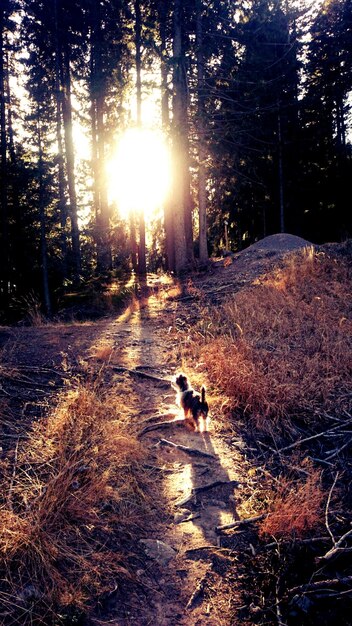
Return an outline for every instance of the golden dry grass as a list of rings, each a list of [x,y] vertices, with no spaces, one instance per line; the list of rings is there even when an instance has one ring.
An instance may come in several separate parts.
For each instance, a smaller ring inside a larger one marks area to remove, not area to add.
[[[225,392],[231,401],[232,408],[242,410],[252,418],[258,428],[267,429],[269,419],[277,425],[287,427],[290,418],[297,415],[310,420],[323,411],[346,412],[351,408],[351,382],[352,365],[351,276],[348,266],[308,249],[290,257],[285,267],[272,273],[256,284],[242,290],[218,309],[211,312],[211,325],[207,324],[208,316],[202,321],[202,331],[206,330],[200,358],[204,363],[210,380]]]
[[[259,529],[259,535],[271,535],[277,538],[302,538],[309,532],[321,527],[323,518],[322,511],[324,497],[324,493],[321,484],[321,471],[311,468],[305,480],[295,481],[282,477],[277,484],[277,491],[270,500],[268,516],[261,522]]]
[[[143,488],[145,484],[142,468],[144,453],[139,443],[125,432],[119,420],[118,408],[113,407],[99,385],[91,382],[67,391],[49,417],[34,426],[26,443],[18,449],[18,455],[2,482],[3,497],[0,510],[0,570],[2,582],[0,594],[0,619],[3,623],[24,624],[59,624],[68,607],[87,611],[92,599],[105,591],[110,591],[123,580],[132,577],[126,553],[126,540],[133,538],[148,508]]]

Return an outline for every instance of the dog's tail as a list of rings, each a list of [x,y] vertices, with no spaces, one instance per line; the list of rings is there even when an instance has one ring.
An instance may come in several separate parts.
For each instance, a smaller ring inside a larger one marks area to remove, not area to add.
[[[202,403],[205,403],[205,397],[206,389],[204,385],[203,385],[201,389],[201,399]]]

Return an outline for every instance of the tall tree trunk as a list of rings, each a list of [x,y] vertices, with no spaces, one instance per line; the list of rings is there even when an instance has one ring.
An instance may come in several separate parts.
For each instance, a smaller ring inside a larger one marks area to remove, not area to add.
[[[60,223],[60,240],[62,260],[62,273],[64,280],[68,275],[68,266],[67,262],[68,256],[67,233],[66,234],[67,220],[67,209],[65,193],[66,183],[65,178],[64,155],[62,132],[62,97],[63,93],[61,88],[60,79],[62,72],[61,68],[62,64],[62,55],[59,25],[58,4],[60,0],[55,0],[54,6],[55,16],[55,79],[56,101],[56,130],[57,150],[58,172],[58,207]]]
[[[5,71],[4,58],[5,58],[4,41],[5,15],[4,7],[1,3],[0,8],[0,157],[1,161],[0,166],[0,185],[1,235],[0,242],[1,246],[0,259],[1,263],[0,272],[0,299],[3,310],[6,310],[8,306],[9,286],[9,253],[8,230],[8,205],[7,172],[8,168],[7,157],[6,115]]]
[[[284,195],[284,186],[283,163],[282,133],[281,115],[280,104],[278,106],[277,121],[278,143],[278,171],[279,193],[280,219],[280,232],[283,233],[285,232],[285,218]]]
[[[169,0],[159,0],[158,4],[159,28],[161,44],[161,103],[162,125],[164,132],[168,132],[170,124],[169,99],[169,91],[168,84],[169,70],[167,60],[167,23],[169,8]],[[164,204],[164,220],[166,252],[166,270],[175,271],[175,259],[174,234],[172,208],[170,197],[166,197]]]
[[[66,162],[67,177],[70,206],[71,235],[72,243],[73,275],[75,286],[78,286],[80,281],[81,261],[79,232],[77,212],[77,201],[75,177],[75,158],[73,142],[72,123],[71,81],[70,56],[69,48],[65,47],[63,54],[63,60],[64,64],[62,80],[63,95],[62,102],[62,108],[64,127]]]
[[[136,62],[136,88],[137,110],[137,126],[141,128],[142,94],[141,69],[141,40],[142,24],[140,0],[135,0],[135,40]],[[146,275],[146,245],[145,222],[144,210],[143,207],[139,207],[139,239],[138,262],[138,273],[142,276]]]
[[[10,81],[10,60],[7,45],[6,58],[5,87],[7,107],[7,126],[8,148],[9,155],[8,164],[8,168],[9,190],[8,188],[9,203],[12,204],[12,214],[15,226],[12,232],[11,241],[11,263],[9,263],[9,276],[10,288],[14,290],[14,285],[18,287],[21,282],[21,266],[20,259],[23,248],[23,212],[20,203],[19,189],[17,184],[18,168],[17,156],[15,148],[14,139],[12,104]]]
[[[43,160],[42,140],[41,131],[41,119],[39,106],[38,105],[37,114],[37,129],[38,151],[39,199],[40,236],[41,267],[42,273],[42,281],[45,310],[46,314],[50,317],[52,312],[49,286],[47,253],[46,230],[45,204],[44,193]]]
[[[185,101],[185,69],[182,51],[182,0],[174,0],[173,31],[173,120],[172,124],[173,144],[173,216],[175,261],[175,271],[179,272],[186,269],[188,265],[188,249],[187,242],[189,238],[189,232],[186,239],[186,216],[187,212],[185,202],[187,191],[186,171],[187,167],[187,145],[185,137],[187,132],[185,125],[185,106],[187,108],[187,100]]]
[[[110,226],[105,167],[105,127],[104,120],[105,98],[105,80],[102,63],[102,33],[100,7],[100,0],[93,0],[91,5],[92,9],[91,16],[91,94],[92,104],[91,108],[92,122],[92,155],[94,182],[94,193],[96,216],[97,271],[104,274],[112,269],[112,258],[109,231]]]
[[[198,145],[198,201],[199,223],[199,262],[204,265],[208,262],[207,235],[206,204],[207,202],[206,185],[206,179],[205,162],[206,158],[205,139],[205,129],[204,76],[204,54],[203,45],[202,0],[196,0],[196,29],[197,73],[198,116],[197,123]]]

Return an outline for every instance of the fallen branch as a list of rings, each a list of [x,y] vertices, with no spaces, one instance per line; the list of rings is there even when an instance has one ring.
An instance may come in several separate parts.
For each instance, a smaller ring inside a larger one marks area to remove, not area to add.
[[[351,535],[352,535],[352,529],[351,529],[345,533],[334,545],[326,554],[316,559],[318,562],[331,560],[333,558],[339,554],[343,553],[344,552],[350,552],[352,548],[345,548],[341,547],[342,543]]]
[[[352,575],[347,577],[337,578],[336,579],[324,580],[297,586],[292,588],[287,591],[285,595],[290,595],[308,592],[327,588],[334,587],[342,585],[343,586],[347,585],[352,584]]]
[[[194,548],[190,548],[185,551],[184,554],[185,555],[204,550],[209,550],[218,552],[229,553],[230,553],[232,556],[234,551],[228,548],[221,547],[212,545],[206,545],[202,546],[199,546]]]
[[[170,441],[165,439],[160,439],[157,445],[169,447],[179,450],[191,456],[199,456],[209,458],[216,458],[215,456],[209,453],[193,448],[179,444],[176,444]]]
[[[324,536],[326,537],[315,537],[303,539],[294,538],[296,539],[292,540],[293,539],[280,540],[279,544],[290,544],[294,543],[303,544],[320,543],[329,541],[330,537]],[[278,542],[274,540],[274,542],[269,543],[264,546],[265,549],[270,549],[278,546]]]
[[[352,419],[340,423],[324,431],[322,431],[316,434],[297,441],[285,447],[281,448],[276,451],[279,454],[286,451],[294,448],[302,444],[307,442],[318,438],[326,434],[337,430],[342,428],[351,423],[352,423]]]
[[[118,366],[112,366],[108,366],[114,371],[118,372],[127,373],[132,376],[136,376],[138,377],[152,380],[160,385],[162,384],[165,388],[169,388],[171,384],[170,380],[153,375],[146,372],[140,371],[135,369],[133,370],[124,367]]]
[[[217,531],[221,531],[235,528],[239,526],[244,525],[250,524],[265,518],[268,514],[264,513],[263,514],[249,518],[241,519],[243,520],[238,520],[232,523],[219,526],[217,526],[215,530]]]

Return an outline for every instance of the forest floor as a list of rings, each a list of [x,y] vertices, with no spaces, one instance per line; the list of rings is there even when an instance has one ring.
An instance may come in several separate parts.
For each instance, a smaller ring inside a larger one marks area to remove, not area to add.
[[[132,577],[107,591],[94,611],[93,623],[120,626],[155,624],[159,626],[223,626],[233,624],[284,624],[278,602],[265,610],[259,606],[258,578],[251,574],[251,564],[256,555],[257,534],[251,525],[234,525],[244,515],[241,503],[258,498],[258,472],[264,467],[262,452],[256,458],[247,439],[243,421],[229,425],[221,391],[207,379],[211,419],[208,433],[193,433],[185,427],[175,401],[175,393],[170,382],[177,371],[185,371],[196,388],[203,382],[202,363],[188,354],[195,354],[192,332],[202,314],[198,304],[203,297],[217,307],[228,295],[237,292],[282,263],[285,254],[308,245],[304,240],[288,235],[269,237],[237,255],[213,262],[209,272],[192,276],[183,285],[175,279],[151,277],[142,290],[142,295],[118,315],[92,322],[44,324],[38,327],[0,328],[0,340],[2,353],[0,390],[3,404],[2,445],[3,464],[12,468],[11,487],[15,479],[17,450],[33,423],[44,419],[58,395],[80,377],[102,377],[109,404],[116,409],[131,435],[137,437],[146,456],[143,465],[143,480],[148,479],[148,517],[138,520],[129,540],[133,546],[127,559]],[[247,511],[246,517],[256,516],[255,502]],[[218,527],[234,524],[229,534]]]

